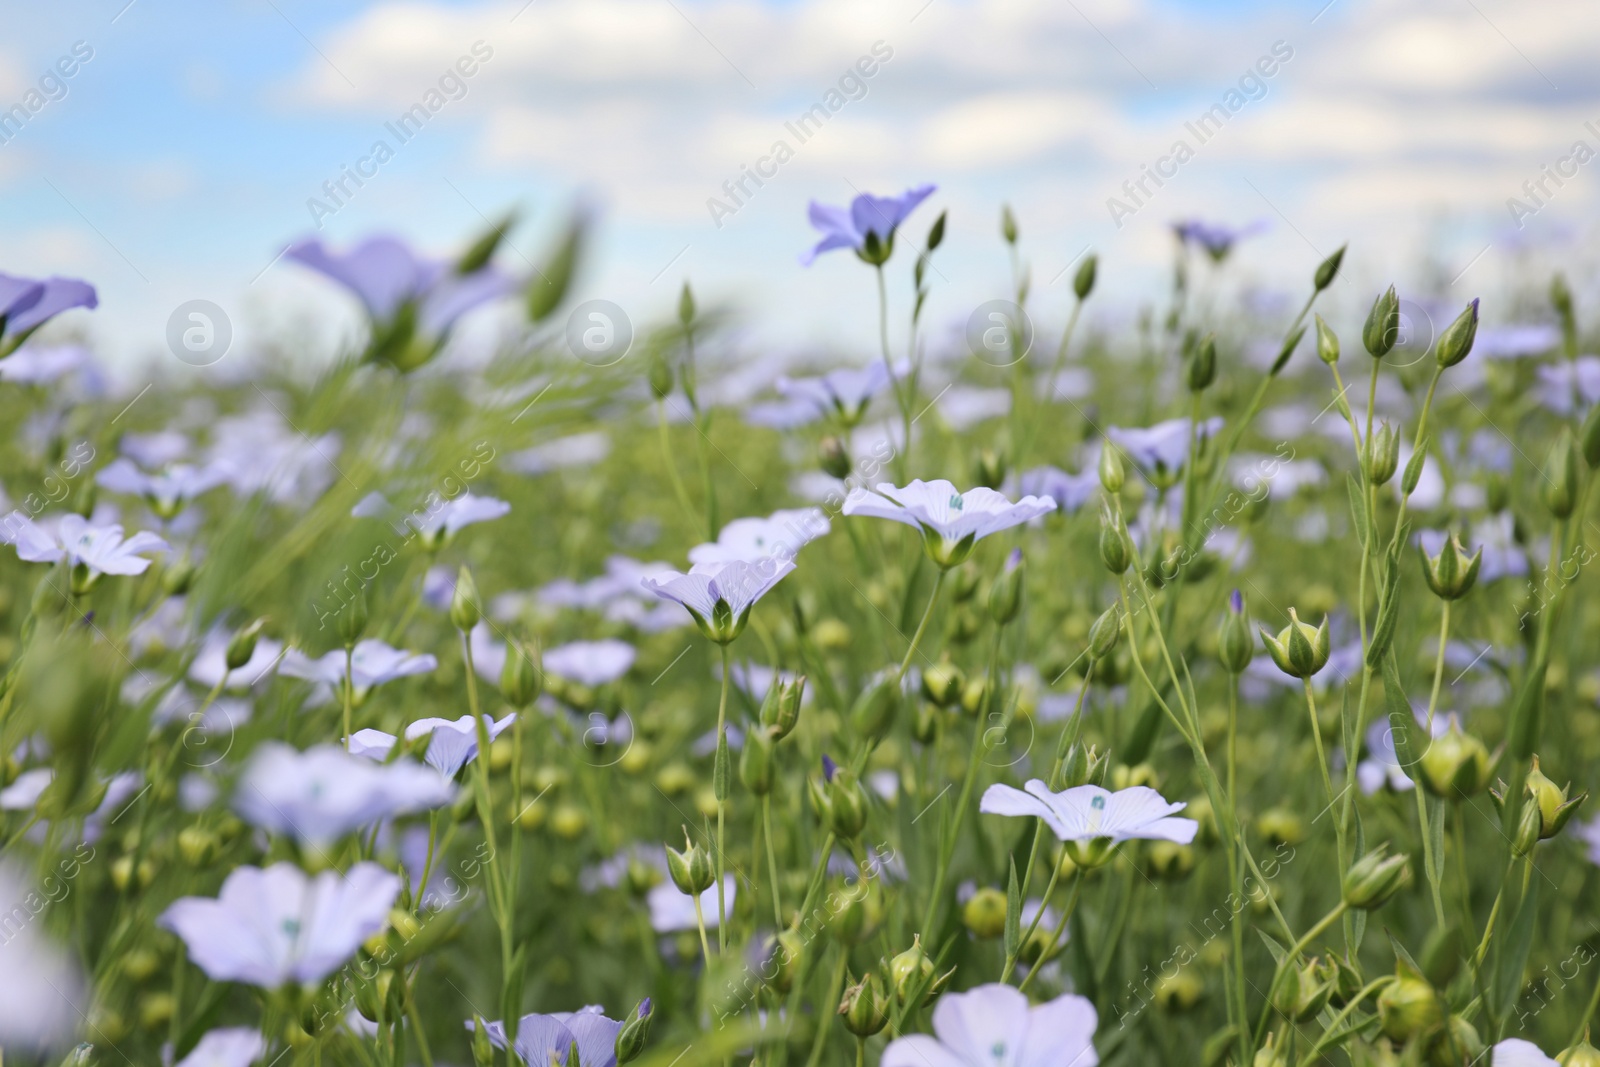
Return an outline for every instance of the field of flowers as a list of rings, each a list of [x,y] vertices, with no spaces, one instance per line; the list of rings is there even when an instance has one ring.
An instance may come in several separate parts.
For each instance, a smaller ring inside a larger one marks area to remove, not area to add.
[[[1600,357],[1584,355],[1583,302],[1560,277],[1506,310],[1356,289],[1336,251],[1274,302],[1218,299],[1248,233],[1195,222],[1174,226],[1174,282],[1137,321],[1108,329],[1094,311],[1111,279],[1084,256],[1061,285],[1030,290],[1026,235],[1006,210],[995,243],[1016,281],[946,338],[937,266],[946,225],[923,188],[811,210],[820,237],[801,263],[879,298],[848,365],[786,366],[743,350],[725,315],[684,287],[673,316],[632,325],[610,303],[570,299],[590,227],[578,216],[532,271],[510,264],[498,225],[449,261],[422,259],[397,239],[292,245],[285,258],[362,302],[370,337],[312,377],[269,359],[155,376],[144,390],[107,387],[81,347],[44,341],[97,303],[87,282],[0,276],[0,753],[0,1061],[6,1064],[353,1065],[1060,1067],[1175,1065],[1600,1064],[1586,1039],[1600,996],[1600,825],[1585,809],[1600,750],[1600,607],[1587,566],[1600,447]],[[449,347],[458,318],[491,304],[521,316],[492,358],[471,366]],[[1371,312],[1337,332],[1318,314],[1335,290]]]

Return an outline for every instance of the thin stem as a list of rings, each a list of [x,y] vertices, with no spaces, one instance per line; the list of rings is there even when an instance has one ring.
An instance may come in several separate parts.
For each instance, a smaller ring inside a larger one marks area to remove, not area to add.
[[[772,835],[770,792],[762,796],[762,821],[769,872],[772,883],[772,893],[775,924],[775,928],[781,929],[783,925],[781,914],[781,897],[774,843]]]
[[[920,620],[897,672],[897,683],[903,680],[927,627],[947,573],[944,569],[940,568],[936,576],[934,585]]]
[[[659,431],[662,455],[675,494],[687,518],[693,520],[696,513],[685,486],[677,469],[675,457],[671,447],[664,400],[657,401]]]
[[[1041,949],[1039,956],[1027,974],[1019,984],[1018,991],[1024,991],[1045,963],[1055,952],[1062,934],[1068,927],[1081,894],[1084,873],[1081,868],[1074,873],[1072,892],[1060,922],[1051,938],[1050,944]]]
[[[693,895],[694,905],[699,936],[702,948],[702,957],[708,967],[711,957],[704,921],[703,910],[699,893]]]
[[[1443,603],[1434,674],[1427,712],[1426,723],[1429,740],[1433,737],[1433,721],[1443,674],[1446,646],[1450,627],[1452,600],[1446,599]],[[1445,551],[1454,550],[1448,544]]]
[[[727,643],[721,644],[722,676],[717,722],[716,777],[715,787],[717,806],[717,878],[719,925],[718,929],[719,953],[727,952],[727,916],[725,895],[726,845],[725,831],[726,785],[722,778],[724,760],[727,755],[726,724],[727,703],[731,680],[731,671],[729,647]]]
[[[1342,899],[1337,905],[1301,937],[1277,965],[1272,983],[1269,987],[1262,1015],[1256,1029],[1255,1042],[1259,1045],[1273,1010],[1272,1003],[1283,977],[1303,952],[1307,945],[1339,920],[1349,907]]]
[[[817,1029],[806,1067],[816,1067],[820,1063],[822,1050],[825,1046],[832,1020],[838,1014],[830,1009],[837,1006],[839,1000],[848,962],[848,949],[841,944],[839,950],[837,961],[828,987],[829,991],[822,1003],[823,1010],[817,1024]]]

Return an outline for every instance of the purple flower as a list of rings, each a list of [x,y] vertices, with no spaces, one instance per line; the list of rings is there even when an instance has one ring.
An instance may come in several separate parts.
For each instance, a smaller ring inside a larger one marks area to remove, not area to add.
[[[1206,252],[1215,262],[1220,262],[1227,257],[1235,243],[1244,238],[1263,231],[1267,228],[1266,222],[1258,220],[1242,227],[1233,227],[1223,224],[1212,224],[1197,220],[1187,220],[1172,224],[1174,233],[1184,244],[1197,246]]]
[[[466,526],[497,519],[509,513],[512,507],[509,503],[490,497],[479,497],[469,492],[444,502],[432,494],[426,505],[403,517],[399,531],[409,527],[421,536],[426,547],[436,549],[448,543]],[[352,516],[360,518],[390,518],[398,511],[380,492],[367,494],[352,510]]]
[[[548,1064],[567,1064],[570,1050],[577,1046],[579,1067],[616,1067],[615,1041],[623,1023],[605,1017],[602,1006],[588,1005],[576,1012],[532,1013],[520,1017],[514,1049],[519,1058],[531,1067],[543,1067]],[[493,1045],[501,1050],[507,1047],[504,1025],[499,1021],[485,1022],[485,1029]],[[474,1025],[470,1020],[466,1025],[470,1031]]]
[[[1157,476],[1172,476],[1182,469],[1187,459],[1189,446],[1190,419],[1178,418],[1159,423],[1149,428],[1108,428],[1107,436],[1137,464]],[[1205,440],[1218,433],[1223,425],[1222,417],[1213,417],[1200,424],[1196,440]]]
[[[36,330],[50,319],[67,310],[79,307],[93,309],[99,304],[95,288],[82,280],[54,277],[38,280],[0,274],[0,356],[8,355],[17,348]]]
[[[633,646],[613,637],[596,641],[577,641],[552,648],[544,652],[542,662],[546,671],[559,677],[591,688],[608,684],[622,677],[632,666],[637,654]]]
[[[1091,500],[1100,487],[1097,469],[1090,465],[1078,474],[1072,474],[1052,466],[1042,466],[1023,472],[1019,480],[1019,489],[1023,494],[1052,498],[1061,510],[1072,514]]]
[[[513,282],[490,266],[462,276],[447,263],[419,258],[401,240],[378,235],[341,254],[329,251],[319,240],[309,239],[290,246],[285,255],[347,286],[362,302],[372,322],[372,333],[365,359],[390,363],[403,371],[415,370],[438,353],[456,320],[475,307],[511,292]]]
[[[1489,358],[1506,359],[1541,355],[1554,349],[1562,341],[1561,331],[1556,326],[1545,324],[1513,324],[1495,327],[1480,328],[1474,341],[1474,350]]]
[[[1033,1007],[1024,993],[1005,984],[990,983],[962,993],[948,993],[941,997],[932,1017],[935,1036],[916,1034],[894,1039],[884,1051],[879,1067],[1094,1067],[1100,1062],[1092,1042],[1098,1019],[1091,1001],[1070,993]]]
[[[431,654],[420,654],[394,648],[379,640],[365,639],[357,643],[350,652],[349,672],[357,693],[362,694],[374,687],[400,678],[433,671],[437,666],[437,659]],[[290,648],[284,655],[278,669],[280,675],[338,686],[344,681],[346,674],[346,652],[342,649],[335,649],[316,659],[311,659],[297,649]]]
[[[240,780],[234,799],[234,809],[251,824],[320,847],[381,819],[440,807],[454,801],[455,788],[435,771],[409,762],[377,765],[331,745],[322,745],[300,752],[281,742],[268,742],[259,747]]]
[[[892,251],[893,236],[897,228],[918,205],[935,191],[935,185],[928,184],[910,189],[898,197],[880,197],[864,193],[857,196],[848,207],[825,205],[813,201],[809,208],[810,223],[824,235],[816,246],[801,256],[800,264],[808,266],[823,252],[848,247],[864,260],[870,262],[868,246],[870,234],[877,249],[876,262],[881,264]]]
[[[423,737],[431,737],[424,758],[424,762],[448,779],[454,777],[462,767],[478,756],[478,735],[470,714],[454,720],[435,717],[420,719],[407,726],[404,735],[407,742],[416,741]],[[381,762],[386,760],[396,740],[393,735],[374,729],[362,729],[350,737],[349,752]],[[488,715],[482,716],[486,731],[491,742],[514,723],[517,714],[513,712],[496,721]]]
[[[55,521],[53,531],[43,523],[36,523],[19,512],[14,512],[0,520],[0,543],[14,543],[19,558],[25,561],[54,563],[66,560],[73,566],[86,567],[91,580],[101,574],[138,575],[143,573],[152,562],[139,553],[166,551],[169,545],[155,533],[139,532],[125,539],[121,524],[94,525],[78,514],[68,514]]]
[[[817,377],[791,378],[785,376],[778,379],[775,387],[778,393],[787,399],[815,409],[815,416],[834,416],[847,426],[854,426],[860,421],[870,400],[896,379],[910,373],[908,361],[900,360],[892,367],[881,359],[860,368],[839,368]],[[798,425],[810,419],[794,423]]]
[[[843,514],[884,518],[921,529],[928,556],[943,569],[963,563],[979,539],[1032,520],[1057,508],[1054,499],[1027,496],[1014,503],[995,490],[980,486],[962,494],[951,482],[941,479],[928,482],[916,479],[903,488],[881,482],[873,492],[859,487],[851,490],[843,506]]]
[[[273,990],[291,981],[317,984],[347,961],[365,940],[383,929],[401,886],[400,878],[373,862],[360,862],[343,875],[328,870],[312,878],[288,862],[266,868],[240,867],[228,875],[217,898],[186,897],[172,903],[158,923],[185,941],[191,961],[215,981],[238,981]]]
[[[702,633],[709,639],[720,644],[731,642],[742,632],[754,604],[796,567],[792,561],[773,556],[754,561],[738,560],[694,564],[688,573],[669,572],[661,577],[644,577],[640,584],[662,599],[679,603],[690,613]]]
[[[172,519],[191,500],[227,482],[227,473],[220,468],[210,464],[198,467],[188,464],[174,464],[158,474],[146,473],[127,458],[119,458],[98,473],[96,480],[98,484],[115,492],[141,496],[156,515],[163,519]]]
[[[237,1027],[219,1029],[208,1032],[185,1058],[178,1063],[177,1067],[248,1067],[258,1059],[266,1049],[266,1043],[260,1033],[250,1028]]]
[[[798,509],[782,509],[766,517],[751,517],[736,519],[723,526],[716,542],[698,545],[689,550],[688,557],[691,563],[712,563],[738,559],[752,561],[771,556],[792,559],[803,546],[829,532],[831,523],[819,507]]]
[[[1535,369],[1539,379],[1537,390],[1539,402],[1554,413],[1565,417],[1600,402],[1600,356],[1583,355],[1570,362],[1539,366]]]

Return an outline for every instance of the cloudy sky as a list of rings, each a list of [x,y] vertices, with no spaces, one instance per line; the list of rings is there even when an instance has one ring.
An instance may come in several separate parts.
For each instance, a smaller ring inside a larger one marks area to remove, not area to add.
[[[750,337],[777,345],[855,350],[872,344],[870,276],[842,253],[802,269],[796,258],[812,239],[805,204],[935,182],[940,189],[909,226],[918,237],[940,208],[950,210],[951,237],[939,260],[931,315],[950,324],[1010,285],[996,218],[1005,201],[1019,216],[1040,318],[1063,314],[1069,265],[1089,247],[1100,253],[1108,306],[1156,297],[1174,218],[1270,224],[1238,254],[1240,277],[1298,290],[1320,256],[1351,241],[1349,304],[1391,278],[1430,297],[1502,293],[1544,275],[1554,255],[1579,263],[1599,187],[1588,150],[1600,151],[1600,24],[1589,0],[1279,0],[382,0],[65,0],[9,10],[0,55],[0,107],[38,105],[0,130],[0,223],[6,272],[80,274],[101,287],[102,309],[74,324],[123,359],[160,349],[170,311],[188,299],[211,299],[229,311],[242,342],[308,319],[335,333],[352,328],[353,307],[319,279],[276,257],[287,241],[311,234],[339,244],[385,229],[443,253],[513,204],[526,213],[504,262],[520,270],[578,199],[600,209],[602,237],[581,289],[620,304],[639,322],[669,314],[680,282],[746,311]],[[419,103],[431,109],[422,128],[397,137],[398,118]],[[333,197],[324,188],[355,169],[369,175]]]

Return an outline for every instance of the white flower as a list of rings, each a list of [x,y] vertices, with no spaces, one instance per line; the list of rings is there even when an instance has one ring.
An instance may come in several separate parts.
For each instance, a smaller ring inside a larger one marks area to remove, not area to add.
[[[668,572],[664,577],[643,577],[641,584],[660,598],[678,603],[688,610],[703,634],[712,641],[725,644],[732,641],[741,632],[755,603],[796,567],[792,561],[770,556],[756,561],[728,560],[712,563],[695,563],[687,574]]]
[[[235,811],[255,826],[321,846],[380,819],[436,808],[453,802],[455,791],[450,782],[434,771],[409,762],[378,765],[330,745],[322,745],[300,752],[278,741],[261,744],[241,778],[234,799]]]
[[[455,720],[434,717],[418,720],[407,726],[404,735],[407,743],[432,735],[424,756],[424,762],[446,778],[453,778],[460,769],[478,755],[478,736],[471,714]],[[364,729],[353,733],[348,750],[353,754],[382,762],[387,759],[396,739],[393,735],[373,729]],[[516,714],[512,712],[496,722],[488,715],[481,716],[491,742],[515,722]]]
[[[93,525],[77,513],[64,515],[51,528],[41,523],[36,523],[19,512],[14,512],[0,520],[0,543],[14,543],[19,558],[25,561],[55,563],[67,559],[73,566],[82,565],[92,574],[140,575],[152,562],[139,553],[168,550],[167,542],[154,533],[140,532],[125,540],[121,524]]]
[[[510,512],[511,504],[494,498],[477,496],[469,492],[445,501],[436,494],[430,494],[424,504],[401,519],[402,527],[409,526],[431,547],[437,547],[452,540],[459,531],[467,526],[500,518]],[[389,518],[398,511],[380,492],[367,494],[352,510],[352,516],[362,518]]]
[[[771,556],[792,559],[803,546],[829,532],[831,523],[819,507],[780,510],[765,518],[751,517],[736,519],[722,527],[716,542],[698,545],[689,550],[688,557],[692,564],[720,562],[731,560],[755,560]]]
[[[68,1038],[81,1020],[79,1005],[86,1005],[81,979],[68,956],[45,938],[37,919],[50,902],[46,894],[35,888],[20,869],[0,865],[0,916],[3,920],[4,967],[0,967],[0,1048],[22,1052],[27,1048],[47,1046]]]
[[[1033,1007],[1023,992],[1004,984],[987,984],[962,993],[943,994],[933,1013],[934,1036],[918,1034],[897,1038],[884,1050],[879,1067],[1094,1067],[1100,1062],[1092,1042],[1098,1019],[1091,1001],[1070,993]]]
[[[646,900],[650,912],[651,926],[658,934],[698,929],[694,901],[691,896],[682,892],[672,882],[662,882],[649,890]],[[717,885],[712,885],[700,895],[700,906],[706,928],[713,929],[719,925],[720,917]],[[726,906],[731,914],[737,888],[737,879],[732,873],[722,876]]]
[[[158,922],[185,941],[191,961],[215,981],[238,981],[273,990],[291,981],[317,984],[347,961],[367,938],[383,930],[401,886],[400,878],[373,862],[360,862],[343,875],[328,870],[312,878],[290,863],[279,863],[267,868],[240,867],[228,875],[217,898],[185,897],[172,904]]]
[[[980,802],[980,812],[1008,816],[1031,816],[1041,818],[1065,844],[1071,857],[1082,866],[1093,866],[1105,860],[1114,846],[1130,839],[1165,840],[1187,845],[1195,838],[1199,824],[1195,820],[1172,817],[1187,804],[1167,802],[1157,791],[1140,785],[1113,792],[1094,785],[1082,785],[1054,794],[1042,780],[1031,779],[1022,791],[1002,783],[989,786]]]
[[[1507,1039],[1496,1044],[1492,1050],[1491,1067],[1560,1067],[1558,1061],[1544,1055],[1540,1049],[1530,1042],[1520,1039]]]
[[[306,504],[320,497],[336,476],[334,461],[340,450],[340,439],[336,433],[310,438],[288,426],[277,411],[269,407],[219,420],[213,429],[210,459],[241,497],[264,491],[278,503]]]
[[[859,487],[851,490],[842,508],[844,514],[883,518],[920,528],[929,557],[943,568],[956,566],[967,558],[977,540],[1027,522],[1057,508],[1053,499],[1028,496],[1014,503],[997,491],[981,487],[962,493],[948,480],[923,481],[919,479],[902,488],[881,482],[873,493]]]
[[[356,644],[350,654],[350,673],[356,690],[360,692],[396,679],[433,671],[438,666],[434,655],[415,653],[396,649],[379,640],[365,639]],[[311,659],[297,649],[288,649],[277,671],[281,675],[339,686],[346,676],[346,652],[342,649],[333,650],[316,659]]]
[[[622,677],[632,667],[637,651],[630,645],[618,639],[608,638],[596,641],[577,641],[551,648],[543,653],[542,660],[545,672],[588,687],[605,685]]]
[[[96,480],[100,485],[115,492],[142,496],[155,514],[169,520],[189,501],[226,482],[225,472],[213,465],[197,467],[187,464],[175,464],[154,475],[141,470],[128,458],[119,458],[98,473]]]
[[[213,1030],[204,1035],[188,1056],[179,1062],[177,1067],[249,1067],[266,1051],[266,1042],[257,1030],[239,1027]]]
[[[1098,473],[1094,466],[1088,464],[1080,474],[1072,474],[1052,466],[1044,466],[1031,469],[1022,473],[1019,480],[1020,492],[1053,499],[1062,510],[1070,513],[1076,511],[1091,500],[1100,488]]]

